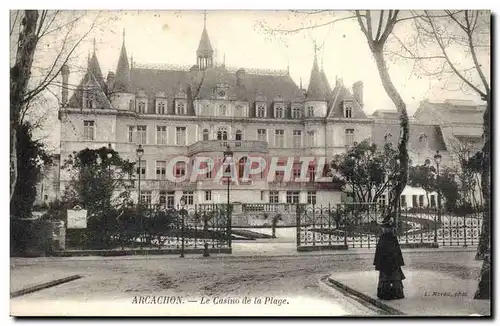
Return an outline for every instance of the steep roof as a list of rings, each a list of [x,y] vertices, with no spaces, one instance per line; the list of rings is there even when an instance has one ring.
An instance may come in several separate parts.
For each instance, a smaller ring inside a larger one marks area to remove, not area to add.
[[[335,87],[332,93],[332,98],[328,105],[329,109],[327,117],[332,118],[344,118],[344,101],[352,101],[352,119],[367,119],[367,116],[357,101],[353,97],[349,90],[344,86],[342,82],[337,82]]]
[[[307,101],[327,101],[327,97],[328,91],[326,83],[325,85],[326,76],[321,74],[319,70],[316,56],[315,56],[309,82],[306,98]]]
[[[105,89],[105,84],[102,72],[96,53],[95,48],[94,49],[94,50],[90,60],[89,60],[87,69],[91,71],[94,76],[99,83],[102,89]]]
[[[444,151],[447,149],[440,126],[438,125],[428,125],[414,124],[410,123],[409,145],[408,148],[412,150],[420,150],[427,149],[433,151],[439,150]],[[399,123],[374,123],[372,129],[372,141],[379,146],[383,146],[385,143],[385,138],[387,134],[387,141],[393,142],[394,146],[398,142],[400,133],[400,127]]]
[[[96,109],[110,109],[111,105],[103,89],[91,70],[89,68],[69,100],[69,106],[75,108],[83,108],[83,95],[85,91],[92,94],[95,100]]]
[[[325,73],[323,69],[322,68],[320,73],[321,75],[321,79],[323,83],[326,87],[327,95],[328,96],[331,94],[332,90]]]
[[[115,79],[113,85],[113,92],[122,92],[127,93],[131,92],[131,83],[130,68],[128,60],[127,55],[125,44],[125,39],[123,42],[116,70]]]
[[[197,56],[200,57],[205,57],[210,56],[212,55],[214,51],[211,45],[211,44],[206,27],[207,26],[204,26],[197,51]]]

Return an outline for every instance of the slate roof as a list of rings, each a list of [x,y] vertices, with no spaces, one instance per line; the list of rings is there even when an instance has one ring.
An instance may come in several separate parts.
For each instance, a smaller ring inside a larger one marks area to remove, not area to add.
[[[332,92],[332,98],[329,102],[328,107],[329,107],[328,116],[330,118],[344,118],[344,114],[343,105],[344,101],[349,100],[353,102],[352,111],[352,119],[367,119],[368,117],[359,104],[353,97],[350,91],[339,81],[336,85]]]
[[[446,146],[441,129],[439,125],[428,125],[414,124],[410,123],[409,149],[414,150],[420,150],[428,148],[429,150],[434,151],[438,150],[442,151],[446,151]],[[372,141],[379,146],[383,146],[385,142],[385,136],[388,136],[387,141],[393,142],[394,146],[398,142],[400,133],[400,128],[399,124],[383,123],[374,123],[372,129]]]
[[[443,122],[459,124],[466,124],[475,123],[482,124],[483,122],[484,107],[473,102],[469,101],[446,100],[445,102],[440,103],[425,101],[421,102],[421,105],[415,114],[417,118],[420,110],[430,109],[443,117]]]
[[[328,91],[326,83],[325,85],[326,76],[323,74],[321,74],[318,67],[317,59],[315,56],[314,60],[313,65],[311,72],[310,79],[307,91],[306,100],[311,101],[327,101],[327,97]]]
[[[84,91],[91,92],[94,96],[95,101],[96,109],[109,109],[111,106],[110,102],[93,73],[89,68],[86,73],[80,82],[80,83],[72,95],[68,102],[69,107],[77,108],[81,108],[83,105],[83,95]]]
[[[202,32],[202,33],[197,51],[197,56],[200,57],[207,57],[212,55],[214,51],[211,45],[211,44],[206,27],[205,26]]]
[[[131,84],[130,67],[127,56],[125,44],[125,41],[123,41],[117,66],[114,83],[113,84],[113,92],[122,92],[126,93],[131,91]]]

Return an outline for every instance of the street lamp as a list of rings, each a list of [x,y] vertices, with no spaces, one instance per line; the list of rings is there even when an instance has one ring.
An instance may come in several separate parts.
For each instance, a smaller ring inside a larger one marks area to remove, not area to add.
[[[180,200],[181,209],[180,211],[182,222],[182,232],[181,237],[182,237],[180,258],[184,258],[185,237],[185,211],[186,199],[184,195],[183,195]]]
[[[435,156],[434,154],[434,159],[437,169],[437,187],[438,195],[437,199],[438,203],[438,208],[437,217],[440,223],[441,223],[441,203],[440,182],[440,173],[439,168],[441,161],[442,157],[439,152],[439,150],[437,150]],[[435,219],[434,242],[437,242],[437,224]]]
[[[230,206],[230,189],[231,173],[227,177],[227,210],[226,212],[228,220],[228,244],[230,248],[231,246],[231,235],[230,231],[231,229],[231,225]],[[233,153],[230,149],[229,145],[227,145],[227,150],[223,152],[224,158],[224,162],[228,159],[233,157]],[[228,164],[229,172],[230,172],[230,168]]]
[[[141,191],[140,187],[141,175],[141,157],[142,157],[144,153],[144,149],[143,149],[141,144],[140,143],[137,149],[136,148],[136,152],[138,159],[138,182],[138,202],[140,205],[141,201]]]

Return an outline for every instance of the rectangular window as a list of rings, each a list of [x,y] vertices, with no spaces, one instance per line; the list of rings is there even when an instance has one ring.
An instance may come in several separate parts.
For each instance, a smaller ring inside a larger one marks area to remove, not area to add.
[[[157,144],[160,145],[166,145],[167,143],[167,127],[165,126],[157,126]]]
[[[143,126],[138,125],[137,128],[137,133],[138,143],[141,144],[147,144],[147,126],[141,125]]]
[[[351,146],[353,146],[354,142],[354,129],[345,129],[346,145]]]
[[[173,208],[175,204],[175,193],[174,191],[171,191],[167,192],[167,207],[169,208]]]
[[[402,207],[406,207],[407,205],[406,201],[406,197],[405,195],[401,195],[400,202],[400,206]]]
[[[146,177],[146,173],[147,165],[146,161],[142,160],[140,160],[140,165],[138,161],[136,164],[136,173],[139,174],[140,174],[141,179],[145,179]]]
[[[352,118],[352,108],[351,104],[345,104],[344,109],[344,117],[347,118]]]
[[[301,165],[299,164],[295,164],[294,163],[292,172],[293,174],[293,179],[291,180],[294,180],[298,178],[300,178]]]
[[[211,163],[209,162],[207,162],[207,168],[208,172],[206,173],[206,177],[207,179],[211,179],[212,177],[212,173],[213,167]]]
[[[211,201],[212,199],[212,195],[211,190],[206,190],[205,193],[205,200],[207,201]]]
[[[141,201],[143,204],[147,204],[150,205],[152,200],[152,195],[151,191],[141,191]]]
[[[176,144],[178,145],[185,146],[186,144],[186,127],[176,127]]]
[[[412,195],[412,207],[418,207],[417,196],[418,195]]]
[[[167,165],[166,161],[157,161],[156,164],[156,179],[159,180],[165,180],[166,178],[166,165]]]
[[[184,102],[182,101],[178,101],[176,104],[176,114],[179,115],[185,115],[186,113],[186,106]]]
[[[135,126],[129,126],[128,129],[128,141],[132,143],[133,141],[134,143],[135,137]]]
[[[94,121],[86,120],[84,122],[84,139],[87,140],[94,140],[95,138],[95,123]]]
[[[419,195],[419,207],[423,207],[424,205],[424,195]]]
[[[292,118],[295,119],[300,119],[301,117],[301,108],[299,107],[293,107],[292,110]]]
[[[269,191],[269,202],[272,203],[279,203],[279,192],[277,191]]]
[[[175,169],[174,173],[176,178],[182,177],[185,176],[186,172],[186,166],[185,162],[179,162],[175,165]]]
[[[430,195],[430,207],[435,208],[436,206],[436,199],[435,195]]]
[[[309,182],[314,182],[315,180],[315,168],[314,166],[310,166],[309,169]]]
[[[283,106],[279,105],[277,107],[276,105],[275,112],[275,118],[279,119],[284,118],[284,110]]]
[[[308,191],[307,196],[307,203],[311,205],[316,205],[316,191]]]
[[[296,148],[300,148],[302,147],[301,140],[301,130],[293,130],[293,147]]]
[[[297,191],[287,191],[286,196],[286,202],[289,204],[298,204],[299,202],[299,192]]]
[[[257,132],[257,137],[259,141],[263,141],[267,142],[267,133],[266,129],[258,129]]]
[[[284,146],[284,130],[278,130],[280,129],[276,130],[275,131],[275,147],[283,148]]]
[[[315,132],[313,131],[309,131],[307,134],[308,141],[307,142],[308,146],[310,147],[314,147],[316,146],[315,141]]]
[[[159,194],[159,204],[162,206],[166,206],[167,202],[167,198],[166,191],[160,191]]]
[[[194,203],[194,195],[193,191],[184,191],[183,194],[184,198],[185,196],[186,204],[189,205],[193,205]]]
[[[261,196],[260,197],[261,199],[259,200],[264,201],[265,195],[265,191],[261,191]]]
[[[260,104],[258,105],[257,106],[257,110],[256,110],[257,112],[256,113],[257,117],[262,118],[266,117],[265,116],[266,110],[266,108],[264,104]]]
[[[378,204],[382,205],[386,205],[386,195],[380,195],[380,196],[377,201],[378,203]]]
[[[314,117],[314,107],[312,106],[308,106],[308,117]]]

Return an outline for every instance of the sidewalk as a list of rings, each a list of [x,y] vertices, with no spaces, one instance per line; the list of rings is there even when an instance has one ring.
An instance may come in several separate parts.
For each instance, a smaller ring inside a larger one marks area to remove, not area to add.
[[[410,316],[468,316],[474,314],[485,316],[490,315],[490,300],[474,300],[473,297],[477,288],[478,281],[474,279],[460,279],[441,272],[415,269],[402,269],[407,277],[403,282],[404,286],[405,298],[400,300],[381,300],[376,297],[378,275],[377,271],[335,273],[329,276],[329,283],[346,291],[366,301],[370,301],[374,304],[386,305],[396,314],[402,314]]]
[[[43,269],[39,268],[34,268],[31,266],[16,266],[11,264],[10,269],[10,292],[11,294],[16,292],[26,290],[26,289],[57,281],[77,275],[74,271],[68,270],[63,270],[55,268],[51,268],[50,266],[44,266]]]

